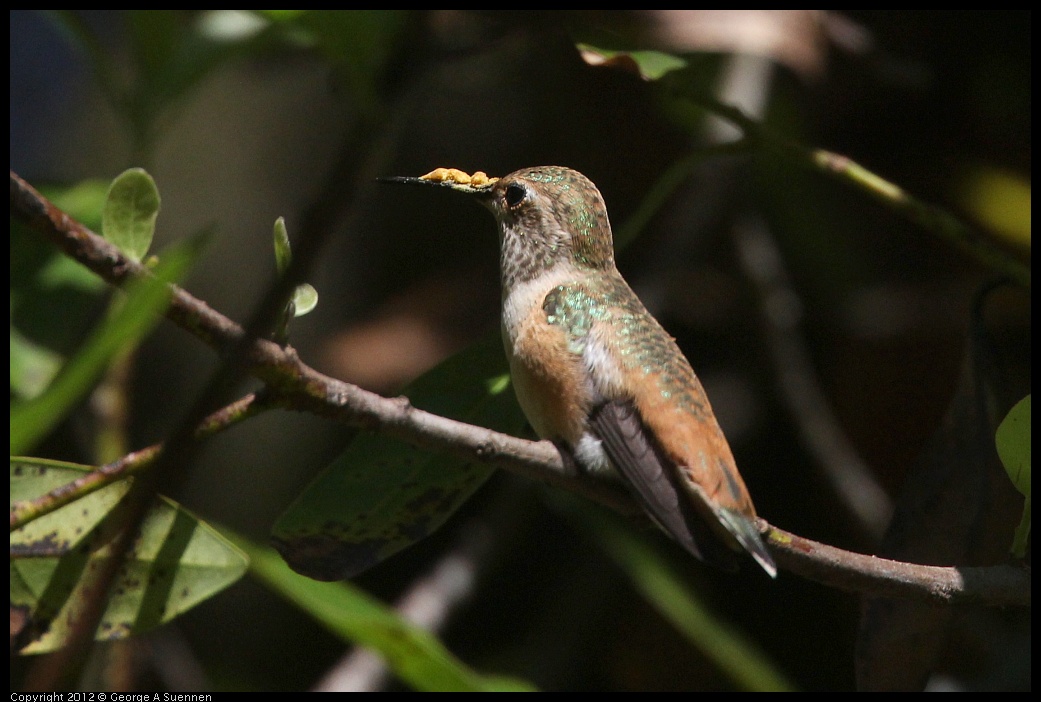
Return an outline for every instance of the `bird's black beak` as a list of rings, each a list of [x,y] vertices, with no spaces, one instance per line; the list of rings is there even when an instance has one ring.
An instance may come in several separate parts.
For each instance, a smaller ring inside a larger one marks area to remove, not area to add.
[[[490,178],[482,172],[478,172],[473,175],[454,169],[439,168],[421,177],[401,176],[383,177],[376,179],[380,182],[399,184],[442,187],[480,197],[490,195],[493,187],[499,178]]]

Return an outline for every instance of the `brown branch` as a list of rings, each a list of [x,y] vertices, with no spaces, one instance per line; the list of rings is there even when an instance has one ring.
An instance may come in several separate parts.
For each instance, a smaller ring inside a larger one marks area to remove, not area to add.
[[[562,459],[556,448],[548,441],[530,442],[412,408],[406,397],[386,398],[321,374],[302,362],[293,350],[259,338],[251,343],[245,361],[248,372],[265,382],[282,404],[405,441],[415,446],[489,464],[580,494],[629,515],[640,511],[619,483],[587,476]],[[988,568],[942,568],[888,561],[824,546],[762,523],[777,562],[791,571],[830,586],[872,594],[938,601],[1030,606],[1030,569],[999,566]],[[11,172],[11,213],[56,244],[59,248],[115,286],[137,277],[150,275],[148,269],[124,257],[116,248],[65,214]],[[243,328],[178,287],[171,285],[172,298],[167,317],[222,353],[244,337]]]
[[[764,522],[760,525],[779,567],[828,586],[857,593],[867,593],[873,596],[924,601],[940,604],[981,604],[991,606],[1031,606],[1031,570],[1029,566],[1006,564],[985,567],[935,566],[914,564],[851,552],[816,542],[778,529]]]

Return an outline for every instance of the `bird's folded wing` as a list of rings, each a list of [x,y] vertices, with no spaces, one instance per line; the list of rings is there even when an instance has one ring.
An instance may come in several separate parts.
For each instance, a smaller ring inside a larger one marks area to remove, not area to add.
[[[607,455],[629,485],[643,508],[659,527],[693,555],[728,570],[736,569],[736,557],[710,530],[680,485],[675,470],[661,454],[649,436],[635,407],[630,402],[610,401],[597,408],[590,417],[591,429],[601,440]]]

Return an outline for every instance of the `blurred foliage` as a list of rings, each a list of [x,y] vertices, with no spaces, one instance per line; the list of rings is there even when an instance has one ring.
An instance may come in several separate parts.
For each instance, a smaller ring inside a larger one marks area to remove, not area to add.
[[[988,168],[975,170],[967,179],[964,188],[964,199],[966,207],[979,222],[1006,241],[1010,247],[1029,257],[1031,246],[1031,190],[1029,181],[1013,172]]]
[[[114,311],[95,329],[79,351],[63,365],[45,389],[33,398],[12,404],[10,419],[10,450],[13,455],[24,453],[34,447],[90,390],[107,365],[117,356],[133,346],[154,328],[169,302],[168,283],[180,280],[201,252],[201,242],[196,238],[165,252],[162,261],[154,268],[155,278],[137,281],[128,287],[126,299],[115,306]],[[59,325],[62,319],[59,315],[51,321]]]
[[[349,583],[323,583],[302,577],[290,571],[275,552],[238,539],[238,543],[250,556],[252,573],[342,638],[345,642],[368,646],[382,654],[391,668],[401,680],[420,691],[530,691],[531,686],[521,681],[480,675],[469,669],[448,652],[432,634],[401,619],[397,614]]]
[[[1017,403],[1008,413],[997,429],[996,443],[999,456],[1015,487],[1025,498],[1023,513],[1011,550],[1014,557],[1024,559],[1031,528],[1031,396],[1028,395]]]

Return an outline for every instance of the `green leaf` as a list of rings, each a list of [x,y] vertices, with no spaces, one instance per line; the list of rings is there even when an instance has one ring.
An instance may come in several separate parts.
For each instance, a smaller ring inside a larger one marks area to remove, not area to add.
[[[1029,255],[1031,248],[1031,212],[1032,206],[1031,185],[1028,178],[1010,171],[981,167],[972,170],[965,179],[962,188],[965,205],[974,217],[1012,246]]]
[[[1011,548],[1013,555],[1018,558],[1025,557],[1031,526],[1031,395],[1027,395],[1012,408],[998,427],[995,438],[998,454],[1011,480],[1017,489],[1025,498],[1024,511]]]
[[[91,329],[93,322],[104,308],[107,286],[98,276],[71,259],[54,251],[42,252],[34,251],[24,229],[13,225],[11,231],[10,325],[12,338],[11,376],[13,396],[23,399],[37,395],[49,382],[57,368],[50,369],[56,360],[59,364],[81,346]],[[23,371],[32,372],[32,377],[19,377]],[[37,237],[35,243],[48,244]],[[36,361],[43,361],[43,366],[36,365]]]
[[[278,217],[273,228],[273,240],[276,266],[279,276],[284,275],[291,263],[292,258],[290,242],[285,224],[284,217]],[[285,343],[288,338],[288,325],[291,318],[297,316],[295,304],[296,289],[293,296],[286,304],[274,333],[273,337],[276,343]]]
[[[28,342],[63,357],[69,355],[82,341],[90,327],[90,322],[103,306],[102,293],[108,289],[103,280],[82,265],[57,251],[54,246],[18,222],[12,221],[10,233],[10,299],[11,325]],[[41,192],[69,216],[94,228],[99,226],[108,182],[85,181],[69,187],[40,187]]]
[[[186,33],[183,13],[176,10],[162,10],[151,9],[126,12],[125,21],[138,70],[145,75],[158,73],[163,70],[176,59],[176,52]]]
[[[299,573],[321,580],[340,580],[357,574],[434,532],[484,483],[494,469],[482,463],[465,463],[449,456],[432,454],[399,441],[371,435],[360,435],[298,498],[276,523],[273,533],[274,544],[290,566]],[[432,412],[507,433],[517,433],[526,423],[503,377],[507,368],[497,335],[454,356],[413,383],[405,392],[413,404]]]
[[[10,419],[10,454],[23,454],[49,432],[76,403],[83,398],[112,359],[124,349],[137,344],[158,322],[159,316],[168,304],[170,293],[167,282],[181,278],[200,253],[203,238],[199,237],[167,249],[153,276],[137,280],[128,286],[126,302],[95,330],[79,352],[64,366],[47,389],[33,399],[12,404]]]
[[[1012,408],[998,427],[995,436],[998,454],[1012,482],[1025,497],[1031,495],[1031,395],[1027,395]]]
[[[62,356],[42,346],[32,343],[12,326],[10,330],[10,386],[12,394],[23,400],[37,397],[53,380],[59,371],[64,360]]]
[[[36,397],[51,383],[67,357],[81,344],[104,302],[102,294],[107,288],[103,280],[80,264],[56,250],[54,246],[19,223],[12,221],[10,236],[10,385],[12,399],[24,400]],[[52,186],[39,188],[60,209],[78,221],[100,223],[102,209],[109,182],[84,181],[69,187]]]
[[[284,217],[280,217],[276,219],[273,230],[273,239],[277,271],[280,275],[285,273],[291,262],[291,248],[285,223]]]
[[[296,286],[293,297],[294,317],[300,317],[310,312],[316,307],[318,300],[318,294],[315,288],[307,283]]]
[[[248,554],[252,573],[274,590],[308,613],[329,630],[346,641],[369,647],[380,653],[397,676],[415,689],[423,691],[504,691],[533,690],[531,684],[515,679],[480,675],[458,660],[434,635],[409,623],[383,604],[350,583],[320,583],[298,575],[289,570],[274,551],[253,544],[241,538],[234,538],[235,543]]]
[[[292,257],[290,242],[283,217],[279,217],[274,224],[273,239],[277,270],[280,275],[285,273],[291,263]],[[304,283],[295,287],[291,303],[292,317],[300,317],[310,312],[316,307],[318,300],[318,294],[315,288],[309,284]],[[282,337],[286,336],[284,327],[277,336]],[[290,312],[286,312],[287,317]]]
[[[381,96],[380,82],[383,72],[410,15],[405,10],[356,10],[348,12],[337,10],[312,10],[292,17],[283,16],[277,24],[284,30],[295,29],[294,38],[304,37],[327,58],[334,69],[338,70],[352,93],[353,104],[374,118]]]
[[[137,262],[141,261],[150,248],[160,207],[160,197],[153,178],[141,168],[132,168],[125,171],[115,179],[109,189],[102,216],[102,229],[104,237],[119,248],[130,258]]]
[[[112,557],[111,542],[123,522],[120,509],[130,484],[125,480],[108,486],[11,532],[11,605],[29,612],[30,621],[24,653],[41,653],[61,648],[84,607],[86,594],[91,589],[101,561]],[[165,623],[232,584],[244,574],[247,565],[244,555],[213,529],[165,497],[159,499],[149,513],[110,592],[107,606],[96,634],[98,640],[121,639]],[[11,502],[33,499],[80,477],[91,467],[33,458],[11,458]]]
[[[261,15],[272,21],[281,22],[293,20],[298,18],[307,12],[307,10],[257,10],[256,12]]]
[[[599,47],[579,42],[576,46],[586,63],[597,66],[601,65],[619,69],[634,73],[645,80],[657,80],[670,72],[687,67],[687,62],[683,59],[674,55],[656,51],[618,51]]]
[[[40,192],[57,207],[74,219],[92,230],[99,231],[102,224],[102,214],[111,182],[103,179],[86,179],[69,186],[60,187],[43,185],[39,188]]]
[[[791,682],[773,664],[764,653],[729,624],[720,620],[705,606],[677,572],[653,546],[599,513],[583,509],[583,515],[590,517],[580,523],[625,572],[637,589],[654,608],[738,685],[747,690],[762,691],[786,691],[795,689]]]
[[[81,264],[62,254],[37,234],[26,231],[12,222],[11,261],[12,289],[24,284],[27,279],[34,279],[38,286],[45,289],[64,288],[91,293],[95,293],[105,288],[105,282]],[[69,186],[40,185],[39,191],[60,210],[90,229],[100,231],[103,210],[110,182],[101,180],[85,180]]]
[[[211,40],[225,43],[234,42],[244,42],[261,35],[267,31],[273,18],[259,12],[246,10],[210,10],[202,12],[197,23],[197,30],[200,35]]]

